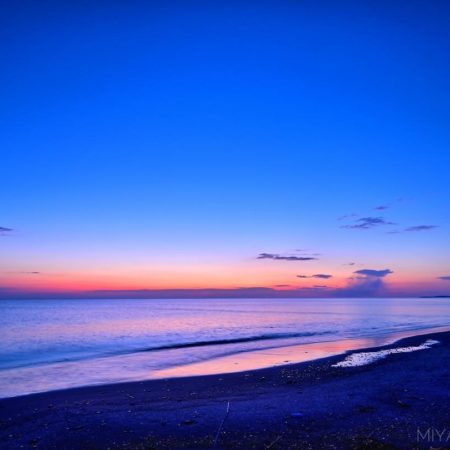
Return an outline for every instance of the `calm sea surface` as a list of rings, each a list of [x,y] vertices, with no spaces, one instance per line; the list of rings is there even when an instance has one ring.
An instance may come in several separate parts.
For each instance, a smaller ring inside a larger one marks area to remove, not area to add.
[[[326,343],[371,338],[378,343],[402,332],[413,334],[418,330],[450,325],[450,299],[221,299],[173,300],[0,300],[0,397],[87,385],[149,379],[187,367],[212,367],[204,362],[223,361],[221,366],[249,354],[264,355],[264,351],[275,351],[288,346],[294,349],[317,343]],[[258,366],[271,365],[272,359],[260,356]]]

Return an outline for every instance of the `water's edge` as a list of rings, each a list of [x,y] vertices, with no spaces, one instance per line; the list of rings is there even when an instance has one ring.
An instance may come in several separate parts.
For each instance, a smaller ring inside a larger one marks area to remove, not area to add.
[[[14,398],[31,395],[85,388],[155,380],[169,378],[179,378],[214,375],[252,371],[271,368],[316,361],[353,352],[373,350],[393,345],[405,339],[445,332],[450,332],[450,326],[419,329],[386,334],[370,338],[356,338],[296,345],[290,345],[260,350],[252,350],[198,362],[156,371],[147,377],[140,377],[114,381],[83,384],[58,389],[38,390],[12,395],[1,395],[0,399]]]

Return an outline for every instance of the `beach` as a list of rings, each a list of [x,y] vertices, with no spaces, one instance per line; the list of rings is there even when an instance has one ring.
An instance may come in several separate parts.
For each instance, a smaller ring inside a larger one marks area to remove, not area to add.
[[[2,1],[1,142],[2,156],[0,243],[0,450],[191,450],[195,449],[330,450],[450,450],[450,126],[450,1],[203,1]]]
[[[113,448],[160,449],[178,448],[369,449],[449,448],[450,442],[447,437],[450,426],[450,376],[449,364],[450,332],[409,337],[381,349],[421,345],[429,339],[440,342],[421,351],[392,354],[371,364],[355,367],[332,367],[346,358],[344,354],[318,360],[258,370],[216,375],[176,378],[78,388],[16,397],[0,400],[0,447],[6,449],[32,448],[53,449],[100,449]]]

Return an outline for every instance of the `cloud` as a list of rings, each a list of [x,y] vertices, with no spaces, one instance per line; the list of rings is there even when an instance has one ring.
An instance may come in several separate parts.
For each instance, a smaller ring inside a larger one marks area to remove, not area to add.
[[[370,277],[373,277],[382,278],[390,274],[395,273],[389,269],[380,270],[366,269],[362,269],[354,272],[355,274],[362,275]]]
[[[387,221],[382,217],[362,217],[364,218],[357,219],[354,224],[343,225],[342,228],[353,229],[369,229],[380,226],[385,225],[394,225],[394,223]]]
[[[386,293],[386,286],[383,278],[394,272],[389,269],[378,270],[370,269],[362,269],[354,272],[358,276],[349,278],[349,283],[347,287],[338,290],[335,294],[338,296],[365,297],[370,297],[382,295]]]
[[[357,297],[371,297],[383,295],[386,289],[384,282],[382,278],[372,277],[360,277],[358,278],[353,278],[348,281],[350,281],[348,286],[337,291],[336,290],[336,295],[342,297],[342,296]]]
[[[376,210],[385,210],[389,208],[389,206],[387,205],[381,205],[374,208]]]
[[[401,230],[394,230],[386,232],[389,234],[397,234],[405,232],[413,232],[428,231],[436,228],[439,226],[433,225],[420,225],[418,226],[413,226],[405,228]]]
[[[299,292],[304,291],[319,291],[323,289],[328,288],[327,286],[323,285],[313,285],[315,286],[310,286],[300,287],[297,289]]]
[[[299,278],[313,278],[324,279],[328,279],[332,277],[332,275],[326,274],[315,274],[310,276],[306,275],[295,275]]]
[[[314,278],[324,279],[328,279],[332,277],[332,275],[328,274],[315,274],[311,276]]]
[[[354,217],[357,217],[358,215],[354,213],[350,214],[343,215],[337,218],[338,221],[342,221],[342,220]]]
[[[290,287],[290,285],[288,284],[278,284],[274,286],[278,288],[286,287]]]
[[[438,279],[448,281],[450,281],[450,276],[442,276],[438,277]]]
[[[39,274],[42,272],[36,271],[10,271],[5,273],[14,274],[19,274],[34,275]]]
[[[5,227],[0,226],[0,235],[7,235],[5,234],[9,233],[13,231],[13,229]]]
[[[426,231],[431,230],[437,228],[437,226],[435,225],[420,225],[418,226],[412,226],[404,229],[404,231],[409,232],[422,231]]]
[[[277,254],[267,253],[260,253],[257,258],[258,259],[270,259],[275,260],[296,261],[304,261],[317,260],[318,258],[310,256],[285,256]]]

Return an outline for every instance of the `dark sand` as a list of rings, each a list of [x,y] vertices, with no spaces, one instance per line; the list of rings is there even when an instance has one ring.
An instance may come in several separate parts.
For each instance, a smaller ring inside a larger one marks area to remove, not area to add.
[[[134,448],[140,449],[189,448],[213,448],[217,436],[216,448],[270,449],[377,449],[450,448],[450,383],[450,333],[438,333],[405,339],[385,348],[421,344],[431,337],[442,342],[428,350],[394,355],[370,365],[357,368],[332,368],[331,364],[342,360],[344,355],[311,362],[241,373],[129,383],[66,390],[0,400],[0,448],[5,449],[25,448],[78,449]],[[418,439],[418,428],[424,437]],[[437,433],[446,430],[440,439]],[[302,413],[294,418],[291,413]]]

